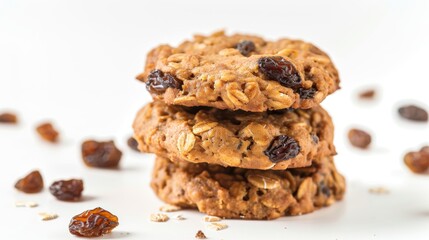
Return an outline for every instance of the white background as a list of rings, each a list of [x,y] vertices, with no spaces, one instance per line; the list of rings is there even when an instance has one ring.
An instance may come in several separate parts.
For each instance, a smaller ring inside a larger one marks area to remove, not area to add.
[[[397,117],[396,107],[403,103],[418,103],[428,108],[429,5],[423,1],[234,1],[86,1],[82,0],[66,1],[8,1],[0,0],[0,112],[9,110],[17,112],[21,121],[18,126],[0,125],[0,239],[73,239],[66,228],[71,217],[85,210],[100,206],[119,216],[120,226],[107,239],[192,239],[198,229],[203,229],[209,239],[427,239],[429,235],[429,176],[411,174],[401,161],[405,152],[429,143],[429,125],[404,122]],[[194,211],[184,211],[185,221],[170,221],[166,223],[153,223],[148,221],[149,214],[156,212],[162,204],[149,189],[150,174],[154,156],[135,153],[128,149],[125,142],[132,131],[131,126],[135,112],[150,99],[143,85],[133,79],[142,69],[146,53],[160,43],[176,44],[196,33],[207,33],[223,28],[230,32],[256,33],[268,38],[288,37],[304,39],[315,43],[330,54],[340,71],[342,82],[342,89],[324,101],[323,105],[331,114],[336,125],[337,166],[348,179],[348,189],[344,201],[310,215],[269,221],[225,221],[230,228],[219,232],[205,230],[200,214]],[[46,190],[41,194],[27,195],[17,192],[13,187],[16,180],[33,169],[40,169],[48,186],[54,180],[73,177],[84,178],[86,188],[84,201],[77,203],[66,203],[55,200]],[[80,156],[80,143],[88,137],[101,140],[114,139],[124,153],[120,171],[89,169],[83,165]],[[372,132],[374,140],[370,151],[360,151],[350,147],[346,138],[347,130],[354,125]],[[61,132],[61,142],[57,146],[42,142],[35,133],[34,127],[43,120],[52,120]],[[367,87],[375,87],[379,90],[376,101],[361,104],[356,98],[356,92]],[[39,208],[30,209],[14,208],[15,200],[31,200],[40,203]],[[41,211],[56,212],[60,218],[49,222],[41,222],[36,214]],[[383,186],[391,191],[389,195],[371,195],[368,188]]]

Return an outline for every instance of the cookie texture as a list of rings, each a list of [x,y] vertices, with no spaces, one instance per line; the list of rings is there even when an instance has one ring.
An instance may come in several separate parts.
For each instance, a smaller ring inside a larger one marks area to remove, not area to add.
[[[259,112],[289,108],[300,108],[305,109],[317,106],[325,97],[338,89],[340,80],[336,69],[328,55],[312,44],[300,40],[282,39],[275,41],[268,41],[256,36],[237,34],[229,36],[220,31],[208,36],[195,35],[193,40],[184,42],[177,47],[162,45],[150,51],[147,57],[144,72],[137,76],[138,80],[145,82],[149,91],[155,99],[163,101],[168,104],[188,106],[208,106],[220,109],[241,110],[255,112]]]
[[[219,165],[252,169],[265,169],[284,170],[284,169],[310,166],[313,160],[325,156],[330,156],[336,153],[333,144],[333,133],[334,129],[332,121],[327,112],[319,106],[311,109],[286,110],[257,113],[238,111],[221,110],[213,108],[191,108],[179,106],[167,105],[159,100],[147,105],[140,110],[133,124],[134,132],[134,137],[138,142],[139,149],[143,152],[150,152],[170,159],[174,161],[183,160],[195,163],[205,162]]]
[[[165,202],[185,208],[196,208],[203,213],[224,218],[241,219],[273,219],[283,216],[291,216],[309,213],[322,207],[328,206],[343,198],[345,190],[345,180],[337,171],[334,165],[332,157],[325,157],[314,161],[311,167],[284,170],[280,171],[268,170],[252,170],[219,166],[202,163],[196,164],[184,161],[172,162],[165,158],[157,157],[153,171],[151,186],[157,196]]]

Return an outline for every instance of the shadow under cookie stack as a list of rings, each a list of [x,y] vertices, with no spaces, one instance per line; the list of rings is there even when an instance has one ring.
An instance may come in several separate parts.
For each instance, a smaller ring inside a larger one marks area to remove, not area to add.
[[[177,47],[162,45],[149,52],[144,71],[137,78],[145,83],[154,100],[139,111],[133,125],[135,138],[141,151],[157,154],[151,185],[157,196],[165,202],[185,208],[195,208],[204,213],[224,218],[247,219],[274,219],[282,216],[301,215],[332,204],[343,197],[345,190],[345,180],[336,170],[333,159],[336,152],[333,144],[334,126],[328,113],[319,105],[325,97],[339,89],[339,79],[337,71],[327,55],[312,44],[297,40],[283,39],[276,41],[267,41],[259,37],[248,35],[226,35],[221,31],[208,36],[196,35],[192,41],[186,41]]]

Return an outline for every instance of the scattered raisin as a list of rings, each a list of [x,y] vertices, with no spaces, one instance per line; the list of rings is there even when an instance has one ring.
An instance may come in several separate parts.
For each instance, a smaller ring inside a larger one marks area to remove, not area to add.
[[[271,161],[275,163],[282,161],[288,160],[288,159],[296,157],[299,153],[301,149],[297,141],[294,139],[288,136],[284,135],[279,135],[273,139],[270,145],[264,152],[265,155],[268,156]]]
[[[136,152],[140,152],[138,148],[138,143],[134,137],[130,137],[127,141],[127,145],[133,150],[138,151]]]
[[[12,124],[16,124],[18,120],[17,121],[17,116],[15,114],[9,113],[1,113],[0,116],[0,123]]]
[[[200,230],[196,233],[195,238],[198,239],[207,239],[207,238],[204,233]]]
[[[98,237],[110,233],[113,229],[119,225],[118,217],[103,209],[99,207],[92,210],[88,210],[78,215],[74,216],[71,220],[69,225],[69,229],[70,233],[78,236],[85,237]]]
[[[146,83],[146,87],[149,92],[154,93],[163,93],[165,92],[167,88],[171,88],[182,89],[182,83],[172,75],[168,73],[165,73],[160,70],[156,69],[157,70],[154,70],[149,74],[148,79]]]
[[[283,86],[291,88],[296,89],[301,85],[301,78],[298,72],[295,68],[292,63],[280,56],[274,56],[270,57],[263,57],[258,60],[259,69],[268,79],[273,80],[280,82]]]
[[[423,147],[420,151],[416,152],[411,152],[407,153],[404,157],[404,162],[411,171],[415,173],[422,173],[426,172],[429,168],[429,146],[425,147]]]
[[[249,56],[250,53],[256,49],[256,48],[255,44],[251,41],[247,40],[245,40],[238,43],[236,47],[239,52],[244,56]]]
[[[364,149],[368,148],[371,142],[371,137],[367,132],[357,129],[351,129],[348,134],[348,137],[351,144],[356,147]]]
[[[45,123],[41,124],[35,129],[42,138],[43,139],[50,142],[56,142],[58,139],[59,134],[58,131],[56,131],[51,123]]]
[[[364,99],[365,99],[369,100],[374,98],[375,94],[375,90],[372,89],[364,91],[359,94],[359,98]]]
[[[32,172],[28,174],[28,175],[21,179],[15,184],[15,188],[23,192],[28,193],[36,193],[41,192],[44,186],[43,179],[39,171],[32,171]]]
[[[83,159],[86,165],[91,167],[106,168],[113,168],[117,167],[122,156],[122,152],[118,149],[116,147],[113,141],[99,142],[93,140],[89,140],[82,143],[82,147],[81,147]]]
[[[409,120],[420,122],[427,122],[428,120],[428,115],[427,111],[420,107],[413,105],[409,105],[407,106],[399,107],[398,112],[400,115],[402,117]]]
[[[81,197],[82,192],[84,188],[83,185],[83,181],[79,179],[73,179],[69,180],[63,180],[54,182],[49,188],[50,193],[54,196],[59,200],[66,201],[76,201],[80,199]]]
[[[300,96],[300,98],[305,99],[309,99],[313,98],[315,94],[317,91],[318,90],[314,87],[312,87],[308,89],[303,88],[299,88],[297,91]]]

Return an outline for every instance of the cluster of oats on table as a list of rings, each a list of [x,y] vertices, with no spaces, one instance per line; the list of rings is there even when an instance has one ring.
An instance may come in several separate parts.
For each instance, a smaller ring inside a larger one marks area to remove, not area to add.
[[[220,31],[208,36],[198,35],[176,47],[165,45],[158,46],[149,52],[144,70],[137,78],[145,84],[154,101],[144,106],[137,114],[133,126],[139,150],[157,154],[152,175],[151,187],[159,198],[169,204],[183,208],[194,208],[209,215],[235,219],[273,219],[283,216],[307,214],[342,199],[345,191],[345,180],[336,170],[333,160],[336,153],[333,143],[334,129],[330,115],[318,104],[339,88],[338,72],[327,54],[311,44],[300,40],[283,39],[268,41],[256,36],[239,34],[227,35]]]

